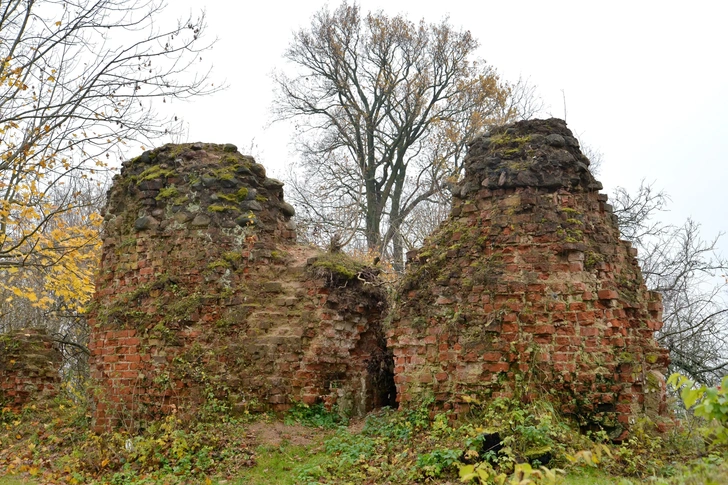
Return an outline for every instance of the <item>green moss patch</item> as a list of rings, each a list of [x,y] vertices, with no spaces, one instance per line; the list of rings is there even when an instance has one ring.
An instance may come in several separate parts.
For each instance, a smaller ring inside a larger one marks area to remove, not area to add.
[[[175,197],[179,195],[179,191],[177,187],[173,184],[168,187],[165,187],[161,189],[155,199],[159,201],[170,198]]]
[[[235,166],[226,166],[213,170],[211,174],[214,177],[219,180],[233,180],[235,172]]]
[[[231,267],[231,263],[229,261],[225,260],[217,260],[212,262],[207,265],[207,269],[211,269],[210,270],[218,268],[229,268]]]
[[[248,194],[248,188],[242,187],[236,192],[232,194],[221,193],[217,193],[218,198],[232,203],[239,203],[243,201],[247,198]]]
[[[324,275],[327,273],[338,278],[346,280],[354,279],[364,268],[364,264],[355,260],[344,253],[326,253],[319,256],[311,263],[310,268],[318,275]]]
[[[207,207],[207,211],[212,212],[216,212],[235,211],[239,212],[241,210],[237,208],[237,207],[229,205],[218,204],[214,204]]]
[[[531,136],[514,137],[510,135],[503,133],[505,134],[498,134],[490,137],[490,144],[496,146],[515,145],[519,146],[525,144],[531,140]]]
[[[160,178],[167,178],[176,175],[175,171],[171,169],[167,169],[163,168],[159,165],[155,165],[148,168],[136,177],[136,183],[138,184],[144,181],[153,180]]]

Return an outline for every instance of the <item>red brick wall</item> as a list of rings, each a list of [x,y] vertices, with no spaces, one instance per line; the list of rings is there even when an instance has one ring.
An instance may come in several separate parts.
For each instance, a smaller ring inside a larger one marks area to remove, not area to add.
[[[294,244],[295,228],[279,182],[266,177],[264,168],[228,145],[168,145],[125,164],[110,193],[105,219],[103,258],[91,320],[92,374],[98,385],[95,421],[99,429],[117,425],[133,427],[141,420],[177,410],[193,414],[213,398],[237,410],[270,408],[283,411],[295,401],[328,403],[359,413],[389,402],[387,378],[392,378],[381,323],[388,304],[372,270],[360,267],[338,270],[341,261]],[[390,315],[388,340],[395,359],[393,372],[399,401],[407,406],[431,394],[442,407],[468,408],[465,397],[515,396],[528,400],[538,393],[550,394],[563,410],[582,419],[586,426],[600,425],[620,434],[638,414],[664,414],[664,375],[668,355],[652,338],[662,321],[659,297],[645,289],[633,249],[620,239],[614,217],[571,133],[559,119],[515,124],[477,141],[471,148],[463,181],[455,188],[452,215],[412,258]]]
[[[91,370],[98,387],[94,419],[98,430],[121,425],[132,429],[142,420],[167,414],[174,408],[189,416],[207,404],[224,405],[236,410],[289,408],[294,401],[323,402],[357,412],[368,410],[380,400],[371,383],[378,378],[368,367],[385,353],[380,319],[386,305],[384,293],[376,289],[374,273],[361,272],[362,279],[333,274],[315,261],[323,257],[314,250],[296,245],[292,209],[283,200],[282,183],[266,177],[264,168],[229,145],[169,145],[126,163],[110,192],[106,210],[102,261],[91,315]]]
[[[646,291],[633,248],[621,238],[606,196],[597,193],[601,186],[589,173],[575,139],[560,120],[520,122],[475,142],[466,161],[466,176],[456,190],[451,216],[412,257],[400,291],[388,337],[395,359],[395,377],[400,402],[407,405],[430,393],[442,407],[468,408],[464,396],[481,398],[511,396],[527,400],[538,394],[554,397],[563,411],[581,417],[585,425],[601,425],[619,435],[636,416],[646,413],[656,416],[665,413],[664,375],[668,361],[667,351],[658,346],[652,334],[661,327],[662,307],[658,294]]]
[[[25,404],[39,399],[53,397],[58,393],[60,384],[60,369],[62,362],[62,356],[57,347],[43,329],[21,329],[12,332],[0,335],[0,406],[8,406],[14,409],[21,409]]]

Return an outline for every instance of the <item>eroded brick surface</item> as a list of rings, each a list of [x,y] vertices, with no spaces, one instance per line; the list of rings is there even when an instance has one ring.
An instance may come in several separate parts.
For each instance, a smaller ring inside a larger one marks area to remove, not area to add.
[[[17,410],[32,401],[55,396],[59,391],[62,356],[56,345],[43,329],[21,329],[0,335],[0,406],[6,406]]]
[[[563,411],[581,418],[585,425],[601,425],[617,436],[639,415],[661,416],[665,413],[664,375],[668,361],[667,351],[657,345],[652,334],[661,327],[662,309],[659,295],[646,290],[635,256],[637,252],[621,239],[615,218],[600,185],[588,171],[588,160],[581,154],[577,142],[562,120],[550,119],[516,123],[474,141],[465,163],[466,172],[463,181],[455,187],[451,217],[428,239],[420,251],[409,254],[410,264],[396,299],[388,335],[395,359],[395,378],[400,404],[409,405],[429,394],[444,408],[467,409],[465,396],[485,398],[511,395],[528,400],[536,393],[552,396]]]
[[[117,426],[135,427],[138,421],[176,411],[189,416],[205,405],[224,405],[235,411],[266,409],[285,410],[294,402],[323,402],[359,414],[381,404],[382,363],[387,359],[380,321],[387,301],[376,283],[376,271],[354,265],[341,255],[325,255],[295,244],[294,209],[283,200],[282,182],[266,177],[265,169],[231,145],[189,144],[166,146],[125,163],[110,192],[105,215],[102,262],[90,322],[91,373],[98,387],[94,418],[97,430]]]
[[[618,438],[635,418],[643,414],[658,418],[666,413],[664,379],[668,353],[656,344],[653,333],[661,327],[660,295],[646,291],[633,249],[620,238],[614,216],[577,143],[561,120],[519,122],[477,140],[470,148],[464,180],[454,188],[452,216],[413,255],[389,316],[387,350],[381,324],[388,305],[373,270],[295,244],[294,209],[283,201],[282,183],[266,177],[264,168],[229,145],[168,145],[125,164],[111,191],[105,217],[103,257],[91,319],[91,368],[98,390],[94,417],[97,429],[128,425],[177,410],[189,414],[210,403],[224,404],[235,410],[288,408],[293,401],[321,402],[357,413],[391,402],[395,378],[398,401],[407,407],[432,394],[440,407],[466,411],[470,398],[551,396],[561,410],[580,418],[585,426],[603,426]]]

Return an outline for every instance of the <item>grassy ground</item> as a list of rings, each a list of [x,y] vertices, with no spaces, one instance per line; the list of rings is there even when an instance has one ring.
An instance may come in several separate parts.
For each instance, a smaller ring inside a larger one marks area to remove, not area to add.
[[[262,446],[258,450],[258,459],[255,466],[241,471],[240,475],[235,479],[234,483],[242,485],[265,485],[269,484],[296,485],[296,477],[306,468],[323,464],[328,459],[326,455],[320,452],[312,451],[311,446],[298,446],[284,445],[279,447]]]
[[[217,479],[210,481],[215,485],[233,484],[238,485],[298,485],[297,476],[305,468],[323,464],[329,457],[308,446],[284,445],[280,447],[261,446],[258,451],[260,458],[255,466],[242,471],[236,478],[224,480]],[[588,467],[572,468],[568,473],[560,478],[556,483],[562,485],[635,485],[649,482],[637,479],[632,479],[611,475],[596,468]],[[680,485],[723,485],[728,483],[728,468],[715,466],[703,469],[703,473],[691,473],[687,471],[674,477],[660,481],[649,480],[650,483],[658,483]],[[23,476],[0,476],[0,485],[40,485],[41,482]],[[452,480],[437,482],[454,485]]]
[[[516,402],[502,402],[473,414],[469,419],[452,424],[445,413],[433,416],[426,405],[414,410],[381,412],[370,415],[365,421],[346,423],[321,408],[297,407],[282,420],[266,415],[235,420],[222,414],[208,416],[190,425],[171,417],[163,421],[148,424],[145,430],[132,435],[117,433],[99,436],[89,433],[84,411],[68,403],[56,402],[41,409],[29,409],[20,414],[5,413],[0,418],[0,485],[93,484],[134,485],[150,484],[269,485],[347,485],[426,484],[454,485],[461,482],[459,475],[467,464],[489,470],[490,478],[481,484],[493,484],[497,474],[507,475],[505,484],[540,485],[635,485],[645,483],[660,485],[728,485],[728,450],[707,447],[694,429],[677,429],[666,435],[656,435],[647,424],[635,426],[630,441],[617,445],[590,440],[545,404],[523,408]],[[533,462],[536,455],[547,457],[549,468],[566,470],[554,481],[527,474],[517,479],[512,475],[514,464]],[[486,437],[498,431],[504,448],[494,454],[485,449]]]

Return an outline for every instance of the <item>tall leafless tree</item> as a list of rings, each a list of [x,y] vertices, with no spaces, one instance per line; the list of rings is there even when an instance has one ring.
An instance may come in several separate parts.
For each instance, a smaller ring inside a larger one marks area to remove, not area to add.
[[[297,32],[285,55],[295,68],[291,76],[279,73],[274,76],[278,91],[274,109],[278,119],[296,119],[304,179],[292,180],[292,196],[309,227],[321,233],[342,233],[343,240],[360,238],[370,250],[390,256],[398,270],[403,268],[403,226],[421,204],[438,202],[448,177],[457,177],[468,140],[491,124],[506,122],[524,114],[522,108],[531,109],[534,97],[524,82],[514,86],[501,81],[493,68],[473,57],[478,44],[469,31],[457,31],[446,20],[437,24],[414,23],[401,16],[390,17],[381,12],[362,15],[358,6],[344,2],[332,12],[325,8],[315,14],[310,27]]]

